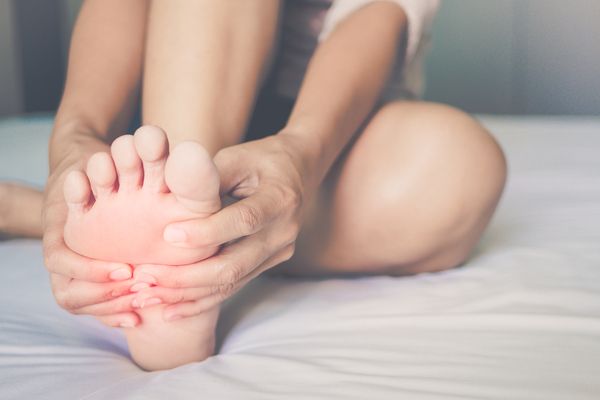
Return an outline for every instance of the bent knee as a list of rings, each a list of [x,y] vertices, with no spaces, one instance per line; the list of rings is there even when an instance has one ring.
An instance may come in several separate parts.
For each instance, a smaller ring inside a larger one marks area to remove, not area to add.
[[[388,268],[386,272],[393,276],[403,276],[437,272],[453,269],[467,262],[475,244],[471,241],[466,241],[452,246],[441,246],[439,247],[431,246],[432,248],[408,259],[399,262],[399,263]]]
[[[385,136],[385,140],[391,144],[397,144],[404,147],[410,147],[413,152],[420,152],[431,157],[431,162],[436,158],[440,160],[469,162],[477,161],[479,166],[488,167],[485,172],[490,173],[500,181],[504,181],[506,173],[506,161],[502,149],[492,135],[476,120],[465,112],[450,106],[436,103],[407,101],[398,101],[388,103],[379,110],[373,118],[370,128],[378,134]]]

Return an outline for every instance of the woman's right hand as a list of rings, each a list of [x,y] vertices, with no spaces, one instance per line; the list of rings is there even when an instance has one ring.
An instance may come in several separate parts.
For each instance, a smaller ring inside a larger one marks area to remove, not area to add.
[[[140,322],[139,316],[131,309],[131,303],[135,294],[130,294],[129,288],[132,284],[132,270],[129,265],[91,259],[80,255],[69,249],[64,242],[63,232],[67,217],[67,207],[63,194],[63,183],[68,173],[75,169],[83,170],[89,156],[98,151],[108,151],[108,146],[99,139],[90,135],[77,135],[75,140],[73,135],[64,135],[59,139],[53,134],[53,140],[63,140],[64,148],[70,150],[64,152],[64,157],[52,170],[45,189],[42,215],[43,231],[43,244],[44,262],[49,273],[53,295],[60,306],[71,313],[93,315],[107,325],[115,327],[133,327]],[[61,146],[54,142],[54,146]]]

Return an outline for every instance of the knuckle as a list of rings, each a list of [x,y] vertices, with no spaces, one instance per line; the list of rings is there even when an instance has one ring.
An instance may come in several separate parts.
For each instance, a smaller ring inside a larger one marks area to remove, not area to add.
[[[235,285],[243,276],[243,267],[236,263],[230,263],[223,268],[220,272],[218,278],[218,286],[222,286]]]
[[[217,296],[220,299],[224,299],[228,298],[233,295],[239,283],[243,276],[243,270],[244,270],[241,266],[233,264],[233,265],[230,264],[223,270],[219,279],[219,284],[215,286],[214,290],[212,294]]]
[[[240,206],[239,213],[239,217],[240,223],[243,228],[245,234],[249,234],[255,231],[259,227],[261,220],[261,212],[256,208],[248,205]]]
[[[273,186],[273,188],[277,194],[277,198],[281,205],[287,210],[294,212],[302,206],[303,202],[303,197],[300,191],[296,190],[291,186],[284,184]]]
[[[66,310],[71,311],[78,307],[76,302],[70,294],[65,290],[61,290],[56,292],[55,297],[57,302],[60,307]]]
[[[236,285],[233,283],[230,283],[226,284],[217,286],[217,290],[215,294],[220,298],[223,299],[229,298],[235,291],[235,289]]]
[[[284,203],[289,209],[294,210],[295,210],[301,207],[303,203],[303,201],[302,197],[300,193],[294,190],[290,189],[287,189],[283,191],[283,199]]]

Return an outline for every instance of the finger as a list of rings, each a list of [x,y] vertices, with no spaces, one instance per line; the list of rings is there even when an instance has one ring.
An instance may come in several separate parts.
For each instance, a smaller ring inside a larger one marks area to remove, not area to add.
[[[226,287],[212,288],[212,294],[206,297],[201,297],[194,301],[184,301],[169,305],[163,310],[163,318],[167,321],[171,321],[196,315],[209,310],[219,305],[224,301],[233,295],[253,279],[265,271],[290,258],[293,253],[294,245],[289,245],[271,257],[266,260],[257,268],[247,275],[234,286],[230,287]]]
[[[101,316],[97,317],[98,320],[104,324],[110,327],[123,328],[132,328],[136,326],[141,322],[139,316],[133,312],[128,313],[123,313]]]
[[[157,286],[140,292],[132,301],[132,307],[135,309],[142,309],[148,305],[156,304],[156,299],[160,300],[159,304],[163,303],[168,304],[172,304],[190,301],[194,301],[201,298],[209,296],[213,294],[213,289],[208,286],[197,288],[186,288],[176,289]]]
[[[268,257],[270,252],[263,235],[257,234],[226,246],[216,255],[200,262],[184,266],[141,265],[136,267],[134,273],[134,280],[169,288],[189,288],[209,286],[231,285],[240,280]]]
[[[79,255],[68,248],[61,237],[44,237],[44,254],[46,267],[49,272],[61,275],[70,278],[93,282],[123,281],[131,278],[132,274],[131,268],[128,264],[102,261],[89,258]]]
[[[131,281],[99,283],[77,280],[69,280],[68,284],[59,283],[60,287],[55,292],[55,296],[58,304],[63,308],[69,310],[74,310],[90,305],[102,303],[130,293]]]
[[[278,205],[269,194],[259,191],[252,195],[236,202],[205,218],[185,221],[171,224],[166,227],[164,233],[164,239],[175,246],[189,248],[215,246],[256,233],[275,218],[278,212]],[[172,241],[175,237],[176,241]]]
[[[250,170],[247,166],[247,164],[240,159],[240,152],[232,151],[228,148],[225,148],[216,153],[213,159],[220,178],[220,191],[221,195],[228,194],[237,186],[248,178]]]
[[[80,315],[80,314],[84,314],[96,316],[105,316],[113,314],[125,313],[134,311],[131,305],[132,301],[136,294],[129,294],[131,295],[122,296],[115,299],[100,303],[82,307],[71,311],[72,313]]]

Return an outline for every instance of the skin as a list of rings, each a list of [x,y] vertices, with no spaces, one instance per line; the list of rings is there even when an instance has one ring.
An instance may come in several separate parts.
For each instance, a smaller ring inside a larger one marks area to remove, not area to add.
[[[40,191],[33,188],[13,183],[0,183],[0,234],[4,233],[11,236],[36,238],[41,237],[42,233],[41,222],[41,213],[43,198]]]
[[[128,290],[144,273],[159,284],[146,293],[165,302],[164,319],[197,315],[221,303],[255,276],[281,263],[280,271],[292,274],[413,274],[450,268],[463,263],[489,221],[503,188],[506,168],[502,152],[488,133],[470,117],[450,107],[420,102],[376,103],[406,32],[406,17],[400,6],[380,1],[360,9],[341,24],[315,52],[290,119],[282,131],[261,140],[239,144],[257,88],[269,64],[277,6],[275,2],[260,13],[249,4],[247,13],[231,14],[224,2],[211,3],[216,22],[205,25],[194,23],[196,2],[174,2],[170,12],[160,12],[143,1],[101,1],[87,1],[75,29],[65,94],[59,110],[50,148],[51,170],[43,206],[44,252],[57,302],[70,312],[94,314],[110,326],[135,326],[140,320],[130,303],[141,295]],[[88,259],[67,249],[62,234],[67,214],[61,190],[67,172],[82,168],[91,154],[108,149],[106,142],[125,127],[140,85],[145,39],[148,47],[144,80],[144,121],[167,127],[170,141],[196,139],[214,153],[222,191],[240,200],[211,216],[166,227],[184,232],[185,240],[173,244],[187,248],[225,244],[221,252],[205,261],[181,267],[150,265],[136,269],[134,276],[127,265]],[[182,26],[176,33],[179,47],[166,47],[154,30],[176,17]],[[160,60],[181,57],[193,45],[198,58],[160,65]],[[228,45],[217,45],[197,37],[224,38],[223,26],[230,26]],[[249,34],[262,43],[241,57]],[[168,77],[186,76],[186,87],[170,85]],[[227,101],[218,101],[220,88],[209,82],[222,81]],[[264,19],[261,24],[248,22],[259,15]],[[165,88],[172,91],[169,96],[158,96]],[[246,62],[228,64],[238,56]],[[201,31],[191,36],[190,25]],[[189,91],[189,87],[203,87],[199,92]],[[218,16],[235,20],[225,24]],[[190,117],[195,114],[209,116],[205,119]],[[149,21],[148,38],[144,33]]]

